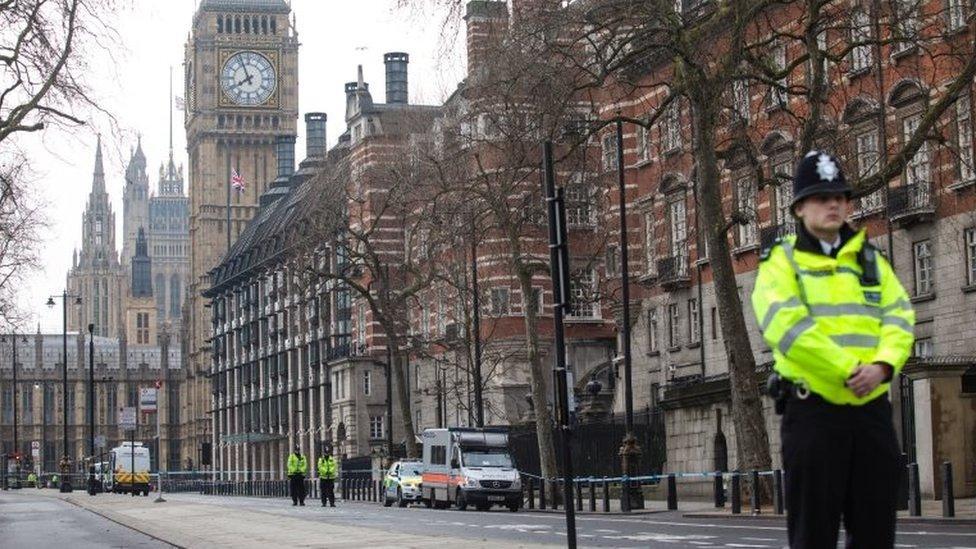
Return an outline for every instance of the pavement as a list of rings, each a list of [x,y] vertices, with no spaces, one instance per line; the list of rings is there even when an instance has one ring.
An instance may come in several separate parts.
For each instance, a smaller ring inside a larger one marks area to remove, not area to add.
[[[39,496],[40,491],[32,488],[5,492],[0,491],[0,547],[9,548],[37,549],[56,547],[70,547],[74,549],[92,549],[109,547],[120,548],[170,548],[169,544],[139,533],[127,527],[95,515],[84,509],[56,498]]]
[[[189,493],[165,494],[166,503],[153,503],[154,498],[107,494],[92,497],[83,493],[61,494],[51,490],[0,493],[0,505],[39,506],[49,510],[55,507],[89,511],[104,519],[133,529],[134,539],[145,541],[146,536],[179,547],[328,547],[332,548],[441,547],[566,547],[565,519],[562,513],[534,512],[432,510],[419,506],[385,508],[374,503],[339,501],[336,508],[322,508],[312,499],[307,507],[293,507],[287,498],[266,498],[205,496]],[[660,511],[653,509],[634,516],[583,514],[577,517],[578,542],[580,547],[723,547],[780,548],[786,545],[785,521],[778,517],[738,518],[684,517],[685,511]],[[976,549],[976,529],[970,524],[898,525],[898,547],[951,548]],[[11,529],[9,522],[0,522],[0,539],[18,541],[11,547],[21,547],[20,538],[9,538],[7,533],[23,532],[24,528]]]

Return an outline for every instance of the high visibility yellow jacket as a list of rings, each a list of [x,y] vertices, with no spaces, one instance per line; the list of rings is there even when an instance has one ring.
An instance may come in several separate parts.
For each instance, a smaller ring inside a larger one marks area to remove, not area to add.
[[[333,456],[319,457],[317,463],[318,476],[323,479],[332,480],[336,479],[337,475],[337,465]]]
[[[308,470],[307,458],[303,455],[297,455],[293,453],[289,455],[287,465],[287,474],[290,476],[296,474],[306,474]]]
[[[842,232],[844,243],[834,258],[812,248],[809,241],[820,243],[801,227],[801,234],[785,237],[763,252],[752,297],[752,304],[764,338],[773,351],[776,371],[789,380],[801,384],[831,403],[862,405],[887,392],[889,379],[863,398],[859,398],[844,384],[858,365],[876,363],[889,364],[895,377],[910,355],[914,339],[913,330],[915,316],[908,297],[887,260],[874,247],[864,252],[875,259],[877,279],[864,281],[858,254],[867,245],[864,230],[856,232],[845,226]]]

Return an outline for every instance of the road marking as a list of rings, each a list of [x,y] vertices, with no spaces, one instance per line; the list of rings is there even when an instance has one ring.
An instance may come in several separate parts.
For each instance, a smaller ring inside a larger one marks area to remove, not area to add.
[[[728,543],[724,545],[727,547],[750,548],[764,548],[773,547],[773,546],[762,544],[763,545],[753,544],[744,544],[732,543]]]
[[[741,539],[749,541],[774,541],[772,542],[778,541],[774,538],[770,538],[748,537],[744,537]]]

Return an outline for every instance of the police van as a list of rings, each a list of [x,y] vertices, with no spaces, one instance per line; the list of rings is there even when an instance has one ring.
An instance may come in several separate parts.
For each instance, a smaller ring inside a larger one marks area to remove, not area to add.
[[[423,449],[422,493],[426,505],[441,509],[453,504],[462,511],[470,504],[480,510],[486,510],[495,505],[504,506],[515,513],[522,505],[522,489],[519,474],[508,448],[508,434],[504,429],[449,428],[445,429],[427,429],[422,433]]]
[[[150,450],[140,442],[134,443],[127,441],[109,452],[108,469],[105,474],[104,488],[105,492],[122,493],[134,493],[148,496],[150,491]]]

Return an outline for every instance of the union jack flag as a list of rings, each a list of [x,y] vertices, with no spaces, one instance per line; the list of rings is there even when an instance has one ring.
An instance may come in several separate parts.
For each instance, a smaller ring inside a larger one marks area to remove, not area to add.
[[[235,189],[241,193],[243,193],[246,189],[244,178],[239,173],[236,169],[232,169],[231,180],[231,186]]]

